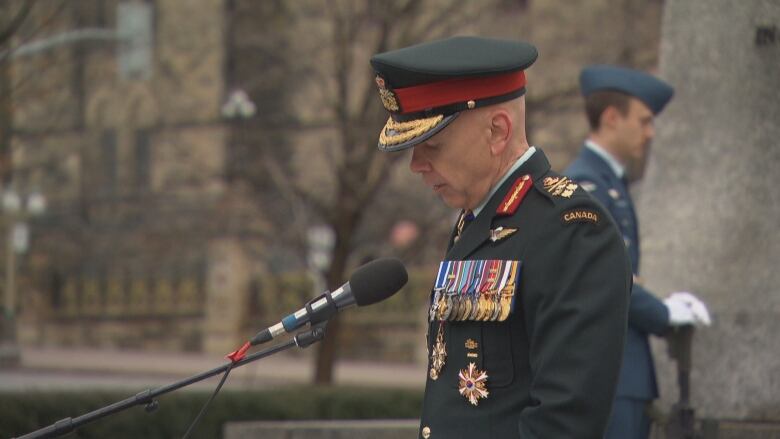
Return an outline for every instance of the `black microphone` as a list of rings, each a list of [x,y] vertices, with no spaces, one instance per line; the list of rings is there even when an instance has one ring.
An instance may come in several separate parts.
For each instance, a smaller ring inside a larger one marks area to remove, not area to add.
[[[285,332],[290,333],[294,331],[307,323],[318,323],[326,320],[339,311],[353,305],[364,306],[379,302],[390,297],[403,287],[408,282],[408,274],[400,260],[393,258],[382,258],[370,262],[360,267],[353,273],[348,282],[332,292],[327,292],[313,299],[304,307],[286,317],[276,324],[260,332],[250,341],[251,346],[267,342]]]

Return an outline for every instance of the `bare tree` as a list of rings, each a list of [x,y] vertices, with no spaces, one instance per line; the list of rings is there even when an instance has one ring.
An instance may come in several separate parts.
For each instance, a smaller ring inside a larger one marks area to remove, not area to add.
[[[256,182],[259,195],[271,193],[273,197],[260,202],[266,206],[275,206],[283,212],[275,220],[273,241],[298,249],[302,259],[306,248],[306,229],[313,224],[325,225],[333,231],[334,241],[330,262],[323,274],[327,287],[333,289],[342,284],[350,266],[362,259],[359,255],[373,255],[366,247],[387,235],[390,223],[377,221],[373,217],[395,213],[391,202],[403,202],[403,196],[387,197],[378,202],[377,197],[390,180],[391,172],[404,154],[380,154],[376,148],[378,133],[387,116],[378,98],[369,59],[372,54],[457,33],[476,32],[481,10],[490,8],[491,2],[461,2],[454,0],[437,0],[426,2],[410,0],[375,1],[363,0],[333,0],[325,4],[299,3],[284,5],[287,37],[297,45],[286,56],[275,59],[285,63],[285,74],[281,79],[290,90],[287,98],[298,103],[288,110],[295,117],[275,122],[286,126],[283,137],[288,141],[282,148],[267,143],[268,136],[275,132],[273,127],[263,127],[264,139],[247,133],[257,142],[249,142],[254,152],[254,173],[245,177]],[[331,383],[340,329],[339,319],[335,318],[328,325],[328,335],[319,347],[316,362],[315,382]],[[279,117],[278,107],[268,117]],[[257,144],[263,142],[269,148],[258,148]],[[274,77],[271,70],[265,79]],[[254,97],[260,92],[249,90]],[[443,208],[438,214],[447,215]]]
[[[312,2],[265,2],[265,9],[271,9],[274,14],[265,34],[236,36],[253,47],[246,54],[261,54],[265,64],[258,66],[248,90],[257,102],[264,121],[253,121],[242,135],[247,150],[239,162],[248,170],[242,175],[254,183],[262,207],[273,215],[270,240],[281,252],[295,248],[299,260],[305,260],[307,229],[316,223],[333,229],[335,239],[330,265],[323,271],[327,287],[335,288],[342,284],[349,269],[373,253],[371,243],[383,240],[393,222],[376,220],[394,215],[413,199],[418,203],[424,199],[388,189],[393,171],[406,156],[402,154],[381,154],[376,151],[377,134],[387,116],[379,101],[368,59],[372,54],[454,34],[477,34],[511,38],[531,30],[519,25],[517,19],[534,8],[526,3],[501,0],[482,2],[390,0],[386,1],[352,0],[332,0],[324,4]],[[532,119],[549,123],[550,118],[571,106],[572,96],[577,97],[577,87],[573,79],[542,90],[540,86],[529,98],[529,111],[539,113]],[[334,319],[318,352],[315,378],[317,382],[331,382],[340,322]],[[576,21],[576,15],[567,3],[546,5],[546,12],[573,14],[568,20]],[[442,209],[420,226],[431,228],[446,222],[447,209]],[[558,38],[555,15],[541,25],[552,42]],[[624,6],[620,14],[634,13],[636,0],[612,0]],[[236,0],[248,9],[257,8],[253,2]],[[631,55],[633,44],[619,53]],[[431,210],[423,202],[418,210]],[[407,251],[420,251],[415,245]],[[547,128],[540,123],[536,130]]]
[[[13,118],[13,111],[11,99],[12,88],[10,74],[10,63],[6,61],[10,58],[11,40],[18,32],[29,15],[36,1],[30,0],[22,3],[16,11],[12,10],[13,2],[4,2],[0,9],[0,55],[0,92],[0,182],[7,182],[11,175],[11,142]]]

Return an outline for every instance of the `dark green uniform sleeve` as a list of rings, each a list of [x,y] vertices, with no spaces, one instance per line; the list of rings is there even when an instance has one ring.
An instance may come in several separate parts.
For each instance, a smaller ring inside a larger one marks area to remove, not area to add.
[[[558,218],[551,218],[524,255],[522,304],[529,341],[531,375],[530,406],[522,411],[519,424],[520,437],[524,439],[571,438],[602,438],[610,411],[618,378],[626,328],[631,272],[623,242],[608,215],[590,199],[570,200],[558,209]],[[560,215],[574,207],[599,212],[600,222],[563,222]]]

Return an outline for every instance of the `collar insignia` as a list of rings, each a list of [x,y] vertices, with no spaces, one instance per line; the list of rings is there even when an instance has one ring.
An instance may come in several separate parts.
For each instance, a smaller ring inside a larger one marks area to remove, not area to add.
[[[544,188],[553,196],[560,196],[566,198],[570,198],[578,187],[579,186],[567,177],[546,177],[543,181]]]
[[[505,216],[514,214],[532,185],[530,175],[526,174],[518,178],[509,190],[504,198],[499,205],[496,212],[499,215]]]
[[[498,227],[498,228],[490,230],[490,238],[491,242],[496,242],[504,239],[514,234],[517,230],[516,228],[512,228]]]

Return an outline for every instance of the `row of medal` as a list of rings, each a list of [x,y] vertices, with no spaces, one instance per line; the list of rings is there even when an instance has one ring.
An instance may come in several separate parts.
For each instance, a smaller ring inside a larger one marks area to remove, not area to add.
[[[441,261],[434,289],[433,299],[429,311],[429,321],[504,321],[513,311],[515,292],[519,279],[521,265],[519,261],[499,260],[469,260],[465,261]]]

